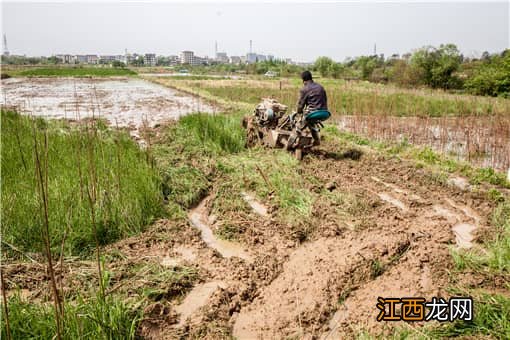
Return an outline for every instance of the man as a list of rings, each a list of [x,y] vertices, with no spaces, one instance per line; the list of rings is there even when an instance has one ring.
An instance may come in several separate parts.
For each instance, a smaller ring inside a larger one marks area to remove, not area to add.
[[[300,128],[302,129],[309,125],[314,141],[314,145],[320,145],[320,138],[317,130],[313,126],[316,122],[328,119],[330,115],[327,104],[327,94],[323,87],[319,84],[314,82],[310,71],[304,71],[301,75],[304,86],[300,91],[300,97],[297,106],[297,113],[305,113],[305,121]]]

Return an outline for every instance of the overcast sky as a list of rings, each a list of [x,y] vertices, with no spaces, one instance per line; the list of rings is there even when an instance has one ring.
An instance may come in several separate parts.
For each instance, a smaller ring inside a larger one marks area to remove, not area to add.
[[[442,43],[455,43],[465,55],[486,51],[494,52],[509,48],[509,5],[507,1],[489,3],[411,3],[407,2],[393,3],[251,3],[247,4],[221,3],[214,4],[182,3],[18,3],[2,2],[2,29],[7,37],[9,51],[13,54],[24,54],[34,56],[64,53],[77,54],[123,54],[126,48],[129,52],[147,53],[151,52],[164,55],[177,54],[182,50],[192,50],[199,55],[213,56],[215,42],[230,55],[243,55],[249,51],[249,39],[253,40],[253,50],[258,53],[271,54],[299,61],[313,61],[317,56],[326,55],[340,61],[347,57],[372,53],[376,42],[377,52],[389,55],[396,53],[401,54],[425,45],[438,45]]]

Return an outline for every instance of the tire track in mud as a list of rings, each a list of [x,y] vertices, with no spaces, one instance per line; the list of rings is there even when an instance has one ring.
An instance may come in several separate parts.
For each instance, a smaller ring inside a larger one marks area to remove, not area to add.
[[[472,218],[476,215],[470,208],[456,203],[446,197],[438,197],[442,201],[433,205],[431,210],[428,201],[391,183],[387,183],[373,176],[372,179],[386,187],[392,188],[394,197],[408,206],[418,203],[418,208],[410,214],[413,218],[413,224],[409,229],[412,241],[409,250],[394,266],[390,266],[382,275],[362,285],[345,299],[326,327],[320,339],[333,339],[349,337],[362,330],[378,333],[383,329],[384,325],[375,321],[378,311],[375,306],[378,297],[424,297],[428,299],[435,296],[448,294],[444,289],[447,283],[442,273],[441,266],[446,266],[449,262],[448,244],[451,240],[456,227],[463,220],[472,219],[474,223],[479,223],[481,218]],[[446,203],[457,208],[454,212],[445,207]],[[463,243],[459,242],[457,234],[457,247],[463,247]]]
[[[397,253],[407,241],[405,236],[388,238],[373,234],[365,234],[358,237],[336,238],[323,238],[306,243],[290,254],[289,259],[283,266],[281,274],[265,288],[249,307],[242,310],[237,319],[233,329],[233,336],[242,339],[262,339],[288,337],[302,337],[305,331],[314,331],[322,327],[335,303],[339,292],[370,277],[370,264],[377,258],[387,259]]]
[[[336,182],[345,190],[351,192],[361,191],[380,200],[370,217],[375,222],[373,227],[359,231],[344,231],[344,238],[323,238],[304,244],[291,254],[280,275],[268,286],[262,289],[251,305],[242,309],[233,327],[233,335],[241,339],[304,336],[328,338],[341,338],[355,334],[357,326],[380,333],[383,325],[375,321],[377,314],[375,306],[378,296],[423,296],[428,298],[446,294],[447,277],[445,272],[450,262],[449,247],[455,237],[455,227],[460,223],[470,224],[476,228],[485,223],[469,205],[476,205],[484,200],[471,197],[471,193],[428,183],[423,173],[407,165],[368,155],[358,162],[347,160],[313,159],[303,163],[304,171],[314,176],[324,183]],[[376,262],[382,267],[378,275],[368,274]],[[338,297],[345,299],[340,309],[333,315],[338,306]],[[408,242],[405,252],[401,253],[403,241]],[[396,179],[396,184],[382,178]],[[471,204],[459,203],[472,200]],[[481,210],[486,211],[487,206],[482,206]]]
[[[337,207],[316,205],[311,221],[315,227],[307,242],[298,245],[289,236],[289,229],[271,219],[275,210],[265,206],[249,193],[239,193],[253,210],[246,239],[236,246],[250,258],[223,253],[205,240],[201,228],[192,225],[198,221],[210,229],[208,197],[177,227],[174,221],[163,220],[155,224],[151,231],[109,246],[130,258],[158,263],[165,268],[188,266],[198,269],[200,275],[194,286],[183,289],[179,298],[153,302],[146,310],[139,331],[140,335],[150,339],[185,337],[206,337],[219,338],[233,335],[240,339],[279,338],[290,336],[334,339],[352,337],[360,327],[375,333],[383,332],[383,325],[375,322],[377,297],[430,296],[446,295],[447,271],[450,262],[449,247],[455,243],[456,236],[453,227],[465,223],[482,229],[487,223],[484,218],[490,207],[485,199],[472,192],[431,183],[424,172],[402,162],[366,154],[360,160],[334,159],[319,155],[308,156],[299,166],[304,176],[312,176],[329,191],[339,190],[367,200],[366,211],[353,219],[367,218],[369,223],[347,227],[351,223],[336,211]],[[333,147],[325,143],[326,150]]]
[[[484,201],[475,197],[471,193],[429,183],[424,173],[404,164],[367,154],[359,161],[329,159],[321,156],[305,159],[301,166],[303,173],[313,176],[325,184],[333,182],[346,193],[358,193],[370,200],[370,208],[366,216],[371,222],[366,226],[347,228],[349,221],[345,221],[330,207],[314,212],[317,228],[308,241],[296,247],[281,226],[273,225],[269,209],[248,194],[242,194],[246,202],[253,209],[257,243],[243,242],[242,249],[250,255],[250,262],[237,256],[222,256],[221,251],[204,242],[203,235],[192,223],[188,226],[184,240],[173,245],[170,256],[178,256],[201,269],[201,280],[184,298],[181,304],[173,304],[170,320],[159,325],[156,330],[144,334],[150,338],[162,338],[207,336],[215,338],[231,334],[240,339],[298,337],[326,338],[331,339],[353,337],[360,327],[380,335],[383,325],[375,322],[377,311],[375,307],[378,296],[444,296],[447,279],[445,274],[450,262],[448,247],[454,243],[455,235],[452,229],[458,223],[484,224],[485,205],[480,210],[476,204]],[[201,223],[208,223],[207,199],[201,203]],[[335,236],[324,232],[332,222],[340,229]]]
[[[203,199],[195,208],[190,210],[188,216],[189,224],[170,249],[165,251],[160,263],[171,266],[185,263],[200,268],[201,280],[185,295],[180,303],[171,303],[172,308],[164,308],[157,303],[153,304],[148,310],[146,322],[142,323],[141,334],[147,338],[154,339],[184,337],[202,337],[204,332],[211,334],[220,329],[220,333],[230,332],[229,320],[245,301],[251,301],[258,286],[267,284],[280,270],[279,266],[283,259],[271,243],[247,250],[247,246],[240,243],[217,239],[213,233],[214,223],[211,219],[209,208],[215,197],[211,194]],[[241,196],[259,218],[270,219],[267,207],[253,196],[247,193],[241,193]],[[274,234],[273,241],[282,244]],[[214,324],[213,330],[208,324]],[[156,256],[163,253],[158,251]]]
[[[469,225],[471,231],[487,223],[468,205],[477,206],[486,212],[488,207],[484,204],[480,204],[483,200],[474,198],[462,188],[449,188],[427,183],[421,172],[409,167],[394,168],[390,167],[386,169],[370,166],[358,167],[359,173],[358,179],[368,188],[374,187],[365,181],[368,177],[377,184],[376,188],[387,193],[392,199],[385,202],[396,207],[402,212],[404,221],[408,222],[408,230],[403,230],[410,235],[411,245],[406,254],[374,280],[364,284],[348,296],[325,328],[321,338],[334,339],[355,335],[360,329],[378,332],[382,330],[383,324],[375,322],[377,311],[375,307],[378,296],[387,297],[420,296],[430,298],[431,296],[446,295],[445,289],[447,283],[445,273],[451,261],[448,248],[454,237],[457,237],[457,247],[464,247],[465,243],[459,242],[457,225]],[[396,184],[383,180],[376,176],[383,176],[397,182]],[[456,200],[469,201],[471,204],[460,203]],[[409,207],[409,210],[402,209],[402,206]],[[374,188],[368,191],[375,192]],[[397,204],[392,200],[397,200]]]

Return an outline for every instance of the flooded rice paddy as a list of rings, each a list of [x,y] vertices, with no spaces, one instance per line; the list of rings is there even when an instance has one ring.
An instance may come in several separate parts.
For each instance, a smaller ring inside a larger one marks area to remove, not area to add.
[[[214,108],[199,98],[183,94],[175,90],[140,79],[118,77],[105,79],[89,78],[13,78],[2,80],[2,104],[8,106],[17,108],[21,113],[53,119],[71,119],[75,120],[91,117],[106,119],[112,126],[125,127],[129,128],[135,137],[142,126],[152,127],[169,120],[177,119],[181,116],[194,112],[213,112]]]

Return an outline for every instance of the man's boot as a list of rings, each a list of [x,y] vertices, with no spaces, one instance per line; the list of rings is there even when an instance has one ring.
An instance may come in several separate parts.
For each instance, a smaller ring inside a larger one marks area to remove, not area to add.
[[[310,127],[311,134],[313,139],[313,146],[317,146],[320,145],[320,137],[319,132],[316,128],[312,127]]]

